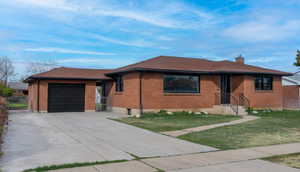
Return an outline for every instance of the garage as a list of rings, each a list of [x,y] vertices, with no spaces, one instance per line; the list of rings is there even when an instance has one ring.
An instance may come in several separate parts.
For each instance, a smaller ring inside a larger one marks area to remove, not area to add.
[[[85,96],[85,85],[83,84],[66,84],[56,83],[52,83],[48,85],[48,112],[84,112]]]
[[[96,89],[97,85],[109,82],[113,82],[112,78],[107,77],[105,74],[112,71],[111,70],[101,69],[86,69],[74,68],[58,67],[60,68],[55,68],[49,71],[33,75],[29,77],[24,81],[28,83],[28,88],[29,92],[28,97],[28,106],[30,111],[36,112],[40,112],[44,113],[51,112],[96,112]]]

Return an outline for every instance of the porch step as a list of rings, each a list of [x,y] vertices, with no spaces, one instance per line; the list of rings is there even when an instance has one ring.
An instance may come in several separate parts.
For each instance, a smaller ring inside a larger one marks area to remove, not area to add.
[[[232,109],[231,105],[214,105],[214,108],[213,106],[215,113],[230,115],[236,115],[236,112]],[[247,111],[246,110],[243,106],[238,106],[238,115],[242,116],[247,115],[248,115]],[[234,108],[236,108],[235,106]]]

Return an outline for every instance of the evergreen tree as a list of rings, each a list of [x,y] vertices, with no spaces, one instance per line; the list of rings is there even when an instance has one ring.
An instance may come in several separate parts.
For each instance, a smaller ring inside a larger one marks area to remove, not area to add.
[[[295,66],[300,67],[300,52],[298,49],[297,51],[296,58],[296,62],[294,64]]]

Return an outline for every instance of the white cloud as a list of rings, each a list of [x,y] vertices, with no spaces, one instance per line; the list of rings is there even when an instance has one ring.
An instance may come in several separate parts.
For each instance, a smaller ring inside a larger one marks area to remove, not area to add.
[[[63,65],[68,64],[78,64],[87,66],[90,65],[108,66],[111,67],[121,66],[128,65],[130,62],[130,60],[126,59],[122,59],[118,60],[114,59],[110,59],[90,58],[64,58],[66,59],[56,60],[56,62]],[[117,60],[117,64],[116,62]]]
[[[175,39],[172,38],[167,36],[161,35],[162,36],[158,36],[157,39],[165,41],[171,41]]]
[[[48,9],[53,10],[57,10],[93,16],[103,16],[116,17],[128,19],[146,23],[157,26],[161,27],[174,28],[195,28],[195,23],[205,25],[208,21],[214,19],[213,15],[188,6],[182,3],[182,4],[175,3],[165,4],[165,7],[161,6],[157,7],[154,9],[145,9],[141,7],[137,8],[131,8],[124,6],[120,7],[120,6],[108,1],[101,1],[98,3],[95,1],[78,1],[77,3],[73,1],[61,0],[14,0],[19,4],[28,5],[36,7]],[[180,19],[173,18],[173,14],[177,14],[185,19],[192,17],[192,20],[188,20],[184,21]],[[47,13],[45,14],[52,15],[52,13]],[[182,16],[187,16],[186,18]]]
[[[247,60],[246,58],[246,60],[247,62],[252,63],[267,63],[275,61],[279,60],[277,59],[279,58],[271,57],[264,57],[258,58],[260,57],[253,59],[251,59]]]
[[[144,47],[152,47],[153,45],[152,43],[144,41],[145,40],[140,40],[128,41],[124,41],[120,40],[107,37],[101,35],[93,34],[89,34],[91,37],[95,39],[104,41],[116,44],[129,46]]]
[[[262,21],[255,21],[247,22],[235,25],[226,29],[225,30],[223,34],[224,35],[231,38],[247,42],[269,41],[275,41],[284,40],[297,35],[297,33],[300,33],[300,20],[292,20],[283,23],[279,23]]]
[[[59,48],[47,47],[45,48],[30,48],[24,49],[25,51],[38,52],[52,52],[61,53],[78,54],[95,55],[116,55],[113,53],[102,52],[90,51],[85,51],[75,50]]]

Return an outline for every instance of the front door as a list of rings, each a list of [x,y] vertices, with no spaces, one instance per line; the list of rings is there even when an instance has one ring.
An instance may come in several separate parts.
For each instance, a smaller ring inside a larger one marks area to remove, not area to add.
[[[230,75],[221,75],[220,88],[221,92],[221,104],[230,104],[231,94],[230,96],[231,92],[231,79]]]

